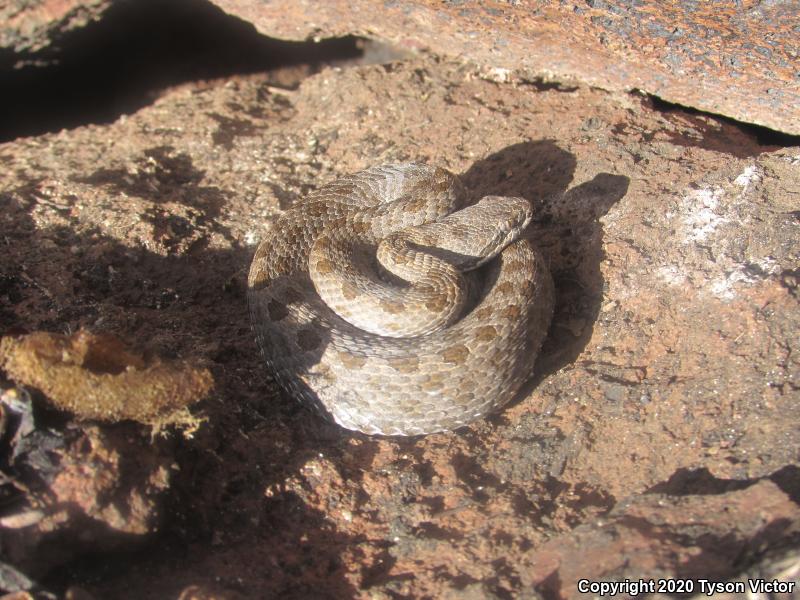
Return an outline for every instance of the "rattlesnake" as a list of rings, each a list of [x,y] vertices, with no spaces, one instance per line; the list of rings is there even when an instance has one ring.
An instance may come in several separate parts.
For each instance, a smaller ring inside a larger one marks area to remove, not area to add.
[[[371,168],[322,187],[279,217],[256,252],[250,269],[248,299],[255,336],[271,372],[284,388],[345,428],[370,434],[413,435],[456,429],[507,403],[530,376],[533,363],[546,332],[553,310],[553,283],[542,258],[528,240],[516,239],[531,219],[531,207],[525,199],[489,196],[463,209],[465,195],[458,179],[444,169],[408,163]]]

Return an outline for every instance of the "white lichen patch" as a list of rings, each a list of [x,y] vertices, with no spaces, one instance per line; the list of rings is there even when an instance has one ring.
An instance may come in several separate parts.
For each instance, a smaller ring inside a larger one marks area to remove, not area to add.
[[[680,251],[653,269],[652,275],[660,284],[672,288],[689,287],[725,302],[734,300],[739,292],[779,273],[780,266],[774,257],[758,255],[760,244],[751,242],[742,234],[757,206],[757,191],[766,176],[763,166],[752,164],[743,168],[738,174],[718,184],[705,183],[683,193],[666,217],[673,225],[676,245]]]
[[[754,261],[754,264],[758,266],[761,270],[763,272],[770,275],[778,275],[781,271],[781,266],[775,258],[771,256],[766,256]]]
[[[757,280],[753,275],[746,272],[743,267],[739,266],[736,269],[710,281],[707,287],[711,294],[717,298],[726,301],[735,299],[736,294],[736,287],[745,284],[754,284]]]
[[[781,267],[773,257],[767,256],[752,261],[747,264],[736,264],[732,270],[711,280],[707,286],[712,295],[721,300],[731,300],[735,298],[737,288],[743,285],[753,285],[765,277],[780,274]]]
[[[663,282],[670,286],[682,286],[686,284],[687,280],[686,274],[680,269],[678,265],[672,264],[668,264],[657,268],[655,272],[657,277]]]
[[[480,74],[481,78],[497,83],[509,83],[512,79],[512,72],[510,69],[501,67],[490,67],[490,68],[482,70]]]
[[[703,243],[722,225],[728,222],[728,218],[721,213],[720,203],[725,194],[722,188],[716,186],[712,188],[703,188],[692,190],[684,196],[681,203],[682,227],[684,234],[683,243]]]
[[[759,183],[763,177],[763,172],[757,165],[750,165],[743,170],[743,172],[734,179],[734,183],[742,187],[745,192],[750,185]]]

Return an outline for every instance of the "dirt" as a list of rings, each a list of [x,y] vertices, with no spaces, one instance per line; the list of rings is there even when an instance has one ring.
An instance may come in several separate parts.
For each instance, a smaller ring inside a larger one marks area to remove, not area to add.
[[[34,332],[111,334],[129,351],[212,372],[214,392],[188,408],[201,425],[189,434],[178,428],[153,437],[150,426],[126,422],[108,426],[55,411],[42,389],[31,388],[36,429],[75,439],[89,431],[123,458],[153,453],[139,468],[111,469],[99,509],[93,494],[77,497],[75,489],[97,480],[97,468],[87,468],[55,497],[73,500],[74,511],[58,532],[75,532],[88,517],[103,532],[88,545],[52,544],[44,531],[25,537],[23,567],[48,548],[48,569],[33,574],[42,588],[100,598],[578,598],[578,581],[675,578],[740,579],[749,568],[768,572],[773,555],[796,565],[800,503],[797,359],[800,147],[762,146],[750,132],[726,120],[679,110],[661,111],[644,95],[608,92],[580,85],[536,85],[504,80],[491,69],[425,54],[387,64],[324,69],[290,92],[273,88],[267,75],[236,76],[177,88],[115,122],[20,138],[1,145],[0,327],[5,340]],[[557,288],[556,315],[528,387],[508,409],[456,432],[411,439],[378,438],[349,433],[318,418],[277,389],[259,358],[247,318],[246,276],[252,254],[280,211],[326,182],[374,164],[407,160],[428,162],[458,172],[474,198],[487,194],[524,195],[537,209],[530,235],[547,257]],[[25,531],[24,511],[56,514],[46,492],[60,468],[28,482],[21,454],[10,464],[18,483],[1,523]],[[108,507],[130,507],[132,477],[141,516],[135,542]],[[74,464],[87,445],[61,444]],[[10,369],[3,387],[28,393]]]

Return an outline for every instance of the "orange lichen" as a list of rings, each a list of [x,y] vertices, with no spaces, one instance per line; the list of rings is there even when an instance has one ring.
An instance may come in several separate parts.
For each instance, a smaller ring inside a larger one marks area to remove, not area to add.
[[[70,336],[38,331],[22,337],[5,337],[0,340],[0,364],[14,381],[40,390],[54,407],[74,414],[77,418],[115,422],[129,419],[159,427],[171,424],[188,424],[193,418],[186,412],[186,407],[205,397],[213,387],[213,377],[207,369],[182,361],[163,361],[157,358],[146,358],[126,348],[118,338],[108,334],[96,334],[80,331]]]

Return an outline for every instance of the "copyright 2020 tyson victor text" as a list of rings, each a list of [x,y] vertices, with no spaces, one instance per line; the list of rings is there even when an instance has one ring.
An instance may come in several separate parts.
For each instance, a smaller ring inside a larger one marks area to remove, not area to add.
[[[580,593],[590,593],[602,597],[606,596],[613,597],[622,594],[633,596],[652,593],[683,594],[701,593],[710,596],[719,593],[732,593],[743,594],[748,591],[752,593],[791,593],[795,590],[796,581],[790,581],[772,580],[752,578],[745,581],[730,581],[722,582],[705,579],[645,579],[617,581],[595,581],[587,579],[578,580],[577,588]]]

